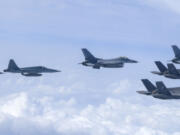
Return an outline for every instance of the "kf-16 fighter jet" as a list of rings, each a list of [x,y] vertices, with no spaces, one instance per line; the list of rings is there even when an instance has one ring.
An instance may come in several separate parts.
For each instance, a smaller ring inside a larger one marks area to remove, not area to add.
[[[176,57],[172,60],[171,60],[173,63],[180,64],[180,50],[176,45],[172,45],[172,46],[175,56]]]
[[[101,67],[108,68],[121,68],[123,67],[125,63],[138,63],[137,61],[133,60],[130,59],[126,57],[122,57],[111,59],[105,59],[97,58],[91,54],[88,50],[84,48],[83,50],[82,48],[82,51],[85,57],[85,61],[79,64],[83,64],[82,65],[91,67],[95,69],[100,69]]]
[[[167,67],[166,67],[159,61],[155,61],[156,66],[158,67],[159,71],[152,71],[151,73],[166,77],[167,78],[176,79],[180,79],[180,69],[176,69],[176,67],[172,64],[167,64]]]
[[[52,69],[47,68],[42,66],[28,67],[23,68],[19,68],[14,61],[14,60],[11,59],[9,63],[8,68],[4,70],[4,72],[15,73],[20,73],[24,76],[33,77],[42,76],[42,73],[51,73],[60,72],[60,71]]]
[[[148,79],[142,79],[142,81],[147,90],[148,91],[137,91],[137,93],[145,95],[154,97],[155,98],[166,100],[171,99],[180,99],[180,87],[172,88],[166,88],[166,87],[163,82],[159,81],[160,82],[156,82],[156,86],[151,83]]]

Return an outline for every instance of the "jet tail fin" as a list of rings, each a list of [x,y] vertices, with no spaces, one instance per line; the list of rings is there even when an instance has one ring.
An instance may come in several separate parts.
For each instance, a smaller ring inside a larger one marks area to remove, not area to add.
[[[149,92],[153,92],[155,89],[156,91],[156,87],[147,79],[142,79],[142,81],[144,85]]]
[[[90,62],[95,63],[97,62],[97,58],[92,55],[86,48],[83,48],[82,51],[85,57],[85,61],[86,60]]]
[[[163,82],[159,81],[160,82],[156,82],[156,85],[159,92],[163,94],[170,95],[171,95],[169,91],[166,87]]]
[[[173,64],[166,64],[168,65],[168,69],[170,73],[175,74],[179,74],[178,70],[176,68]]]
[[[155,61],[155,62],[156,65],[162,74],[164,72],[167,71],[167,68],[162,64],[163,63],[159,61]]]
[[[180,58],[180,49],[175,45],[172,46],[172,47],[176,58]]]
[[[19,70],[19,68],[13,59],[12,58],[9,62],[8,69],[10,70],[14,69],[12,70]]]

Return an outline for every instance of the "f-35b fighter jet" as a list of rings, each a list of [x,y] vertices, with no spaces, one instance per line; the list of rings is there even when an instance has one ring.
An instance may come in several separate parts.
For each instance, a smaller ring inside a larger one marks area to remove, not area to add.
[[[52,69],[47,68],[42,66],[31,67],[19,68],[14,61],[14,60],[11,59],[9,63],[8,68],[3,71],[5,72],[16,73],[20,73],[24,76],[33,77],[42,76],[42,73],[51,73],[60,72],[60,71]]]
[[[172,60],[171,60],[173,63],[180,64],[180,49],[177,47],[179,46],[173,45],[172,46],[175,56],[176,57]]]
[[[167,64],[167,67],[166,67],[159,61],[155,61],[156,66],[158,67],[159,71],[152,71],[151,73],[163,76],[167,78],[174,79],[180,79],[180,69],[176,69],[176,67],[172,64]]]
[[[85,61],[79,64],[83,64],[82,65],[91,67],[95,69],[100,69],[101,67],[108,68],[121,68],[123,67],[125,63],[138,63],[137,61],[133,60],[130,59],[126,57],[122,57],[111,59],[103,59],[97,58],[91,54],[88,50],[84,48],[83,50],[82,48],[82,51],[85,57]]]
[[[156,82],[156,86],[151,83],[148,79],[143,79],[142,81],[147,90],[148,91],[137,91],[137,93],[145,95],[154,97],[155,98],[166,100],[171,99],[180,99],[180,87],[172,88],[166,88],[166,87],[163,82],[159,81],[160,82]]]

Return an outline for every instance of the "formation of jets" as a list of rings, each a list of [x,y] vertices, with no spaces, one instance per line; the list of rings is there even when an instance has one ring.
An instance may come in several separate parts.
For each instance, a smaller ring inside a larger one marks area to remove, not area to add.
[[[121,68],[123,67],[125,63],[138,63],[137,61],[130,59],[126,57],[122,57],[111,59],[107,59],[107,60],[94,57],[86,48],[82,49],[83,55],[84,53],[85,61],[81,63],[79,63],[85,66],[89,66],[95,69],[100,69],[101,67],[108,68]],[[35,77],[42,76],[43,73],[53,73],[62,72],[59,70],[52,69],[42,66],[26,67],[22,68],[18,67],[14,60],[12,59],[9,61],[8,68],[4,70],[4,73],[19,73],[24,76],[29,77]],[[0,74],[3,74],[1,71]]]
[[[79,64],[81,64],[84,66],[91,67],[95,69],[106,68],[123,68],[126,63],[138,63],[138,61],[131,59],[127,57],[121,57],[110,59],[106,59],[98,58],[96,57],[92,54],[85,48],[83,48],[82,51],[85,58],[85,59],[86,60]],[[137,91],[137,93],[149,96],[160,99],[180,99],[180,87],[171,88],[167,88],[164,84],[164,83],[160,81],[156,82],[156,85],[154,85],[147,79],[142,79],[143,84],[147,90],[145,91]],[[4,70],[4,73],[8,72],[9,73],[18,73],[24,76],[29,77],[35,77],[42,76],[43,73],[54,73],[61,72],[60,70],[52,69],[43,66],[27,67],[22,68],[18,67],[14,60],[12,58],[9,62],[8,68]],[[151,73],[162,76],[172,79],[180,79],[180,69],[177,69],[174,64],[170,63],[168,63],[166,67],[161,61],[155,61],[155,65],[156,65],[159,71],[152,71]],[[176,57],[169,61],[172,62],[176,64],[180,64],[180,49],[175,45],[173,45],[172,48]],[[1,71],[0,74],[4,74]]]
[[[153,98],[164,99],[180,99],[180,87],[171,88],[167,88],[164,84],[164,83],[160,81],[156,82],[156,86],[151,83],[148,79],[142,79],[142,82],[145,87],[148,90],[146,91],[137,91],[137,93],[145,95],[155,97]],[[151,73],[158,75],[163,76],[167,78],[174,79],[180,79],[180,69],[177,69],[174,64],[170,63],[167,64],[167,68],[161,61],[155,61],[155,65],[156,65],[159,71],[152,71]],[[176,57],[171,60],[170,61],[176,64],[180,64],[180,49],[175,45],[173,45],[172,48],[174,52],[175,56]]]

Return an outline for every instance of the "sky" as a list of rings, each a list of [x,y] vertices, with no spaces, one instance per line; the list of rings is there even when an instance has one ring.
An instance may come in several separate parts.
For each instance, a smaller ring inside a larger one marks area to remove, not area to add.
[[[0,76],[0,134],[7,135],[110,135],[180,135],[180,101],[176,100],[164,101],[137,94],[136,91],[145,89],[140,80],[148,77],[152,82],[162,81],[169,87],[175,87],[180,86],[179,80],[171,80],[151,74],[150,71],[157,70],[154,61],[159,60],[165,63],[174,57],[171,47],[171,45],[176,44],[180,46],[179,30],[180,22],[180,2],[177,0],[115,0],[30,0],[26,1],[22,0],[8,0],[4,1],[0,0],[0,68],[2,72],[7,66],[10,58],[15,60],[19,67],[36,66],[41,65],[61,70],[61,73],[53,74],[45,74],[41,77],[35,78],[21,76],[20,74],[4,74]],[[88,48],[96,57],[105,58],[112,58],[122,56],[127,56],[140,62],[137,64],[126,64],[124,68],[120,69],[105,69],[97,70],[82,66],[78,64],[84,60],[81,48]]]

